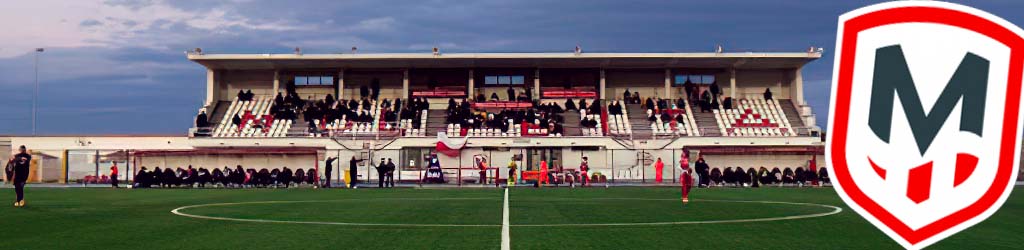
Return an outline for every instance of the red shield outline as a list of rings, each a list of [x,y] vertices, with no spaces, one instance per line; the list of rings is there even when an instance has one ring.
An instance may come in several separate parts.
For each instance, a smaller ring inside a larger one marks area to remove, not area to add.
[[[834,178],[838,183],[836,190],[842,192],[861,208],[898,235],[911,245],[916,245],[981,215],[994,206],[1005,194],[1011,192],[1007,188],[1012,182],[1017,170],[1018,123],[1020,116],[1022,74],[1024,70],[1024,39],[1013,30],[984,17],[958,10],[926,4],[922,5],[885,8],[855,16],[842,23],[842,40],[839,47],[841,49],[836,68],[838,74],[834,92],[832,125],[828,146]],[[997,173],[992,184],[980,199],[966,207],[916,230],[910,227],[863,193],[849,173],[846,156],[846,147],[848,134],[850,99],[858,38],[858,34],[862,31],[881,26],[899,23],[929,23],[947,25],[970,30],[989,37],[1007,46],[1011,52],[1006,96],[1005,115],[1003,120]]]

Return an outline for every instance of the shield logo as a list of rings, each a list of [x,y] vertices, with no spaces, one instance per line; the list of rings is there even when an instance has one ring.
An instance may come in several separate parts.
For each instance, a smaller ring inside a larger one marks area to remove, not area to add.
[[[826,154],[833,168],[834,186],[846,204],[906,248],[922,248],[976,224],[991,216],[1005,201],[1012,189],[1020,159],[1021,133],[1024,129],[1021,113],[1021,89],[1024,66],[1024,34],[1020,28],[994,15],[962,5],[930,1],[898,1],[868,6],[842,15],[839,20]]]

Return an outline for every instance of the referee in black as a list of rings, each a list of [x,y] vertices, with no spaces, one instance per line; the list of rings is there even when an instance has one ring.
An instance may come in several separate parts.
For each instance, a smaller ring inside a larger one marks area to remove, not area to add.
[[[13,156],[11,160],[14,164],[14,184],[16,195],[16,201],[14,204],[15,207],[22,207],[25,205],[24,196],[24,188],[28,177],[30,164],[32,156],[26,153],[26,147],[23,145],[19,147],[19,153]]]

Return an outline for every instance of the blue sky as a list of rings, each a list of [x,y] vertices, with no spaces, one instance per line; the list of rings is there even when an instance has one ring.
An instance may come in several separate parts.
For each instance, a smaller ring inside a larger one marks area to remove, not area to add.
[[[298,45],[307,53],[343,52],[356,45],[363,52],[425,52],[435,45],[448,52],[509,52],[570,51],[578,43],[589,52],[680,52],[711,51],[715,44],[722,44],[727,51],[802,51],[811,46],[826,47],[825,57],[808,65],[804,71],[806,98],[823,124],[827,117],[836,23],[839,14],[879,1],[753,0],[683,1],[456,1],[434,0],[404,1],[371,1],[175,0],[78,0],[74,1],[40,0],[7,4],[0,14],[0,73],[0,93],[6,93],[0,102],[0,134],[30,134],[33,79],[33,47],[46,47],[40,58],[39,134],[185,134],[205,95],[205,70],[184,58],[184,51],[198,46],[211,53],[288,53]],[[1024,24],[1024,1],[1014,0],[957,1],[995,14],[1017,24]]]

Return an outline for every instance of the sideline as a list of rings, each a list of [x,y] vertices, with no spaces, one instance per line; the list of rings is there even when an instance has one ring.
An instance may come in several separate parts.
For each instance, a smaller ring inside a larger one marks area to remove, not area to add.
[[[503,210],[502,214],[503,220],[502,219],[501,238],[501,250],[510,250],[510,238],[509,201],[509,190],[505,189],[504,195]]]

